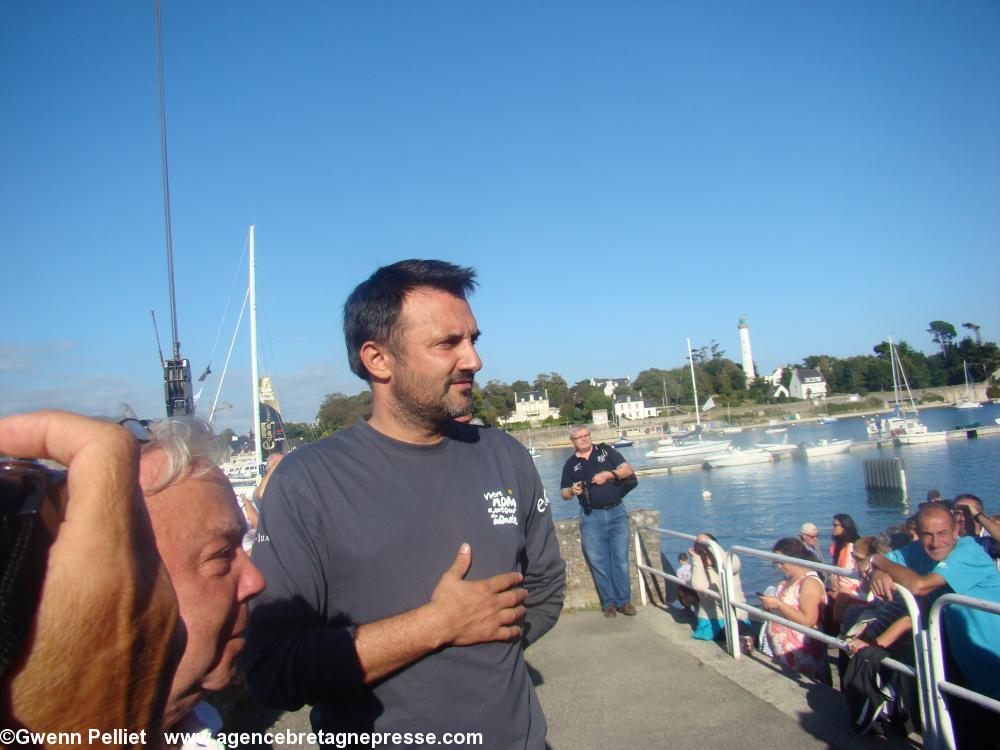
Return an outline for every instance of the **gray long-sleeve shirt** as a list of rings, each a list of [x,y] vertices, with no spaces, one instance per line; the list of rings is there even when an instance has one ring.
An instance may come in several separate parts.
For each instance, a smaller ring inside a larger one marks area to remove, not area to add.
[[[253,558],[265,577],[268,588],[253,601],[244,662],[252,691],[265,703],[289,709],[312,703],[314,728],[335,731],[438,732],[482,731],[486,747],[543,747],[546,726],[525,666],[522,642],[497,642],[445,648],[428,655],[370,687],[363,684],[353,641],[353,628],[423,606],[464,541],[472,545],[472,562],[467,581],[511,571],[522,571],[528,593],[525,643],[531,643],[554,625],[562,606],[565,574],[544,489],[526,449],[502,432],[455,423],[446,440],[429,447],[393,441],[360,420],[355,426],[287,456],[269,482]]]

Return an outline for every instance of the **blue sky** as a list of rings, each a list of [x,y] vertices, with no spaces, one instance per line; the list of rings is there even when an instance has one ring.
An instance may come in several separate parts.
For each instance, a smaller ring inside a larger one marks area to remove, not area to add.
[[[168,133],[180,347],[197,374],[209,360],[251,222],[256,225],[262,365],[274,377],[286,419],[311,420],[325,393],[361,391],[362,383],[347,371],[339,310],[351,288],[382,264],[409,257],[437,257],[477,267],[481,284],[472,304],[482,329],[483,381],[525,379],[553,369],[572,381],[682,365],[687,336],[698,346],[715,339],[738,360],[738,318],[749,320],[755,359],[765,370],[810,354],[859,355],[890,333],[932,353],[928,321],[977,322],[988,339],[1000,339],[1000,5],[995,2],[704,3],[194,2],[163,1]],[[149,311],[156,309],[165,348],[170,338],[164,243],[152,2],[0,2],[0,233],[6,287],[0,311],[0,414],[48,405],[106,414],[125,401],[145,417],[162,415],[161,377]],[[220,398],[234,407],[219,414],[218,425],[248,429],[249,359],[245,324]],[[220,373],[233,324],[232,311],[211,367]]]

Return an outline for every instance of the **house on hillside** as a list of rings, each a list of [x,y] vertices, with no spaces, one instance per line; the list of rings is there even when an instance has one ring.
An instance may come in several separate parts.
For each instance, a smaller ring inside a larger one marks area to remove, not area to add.
[[[589,382],[591,386],[602,389],[607,397],[611,398],[618,389],[631,387],[631,380],[627,378],[608,379],[610,378],[591,378]]]
[[[657,416],[660,406],[653,401],[649,400],[644,400],[641,393],[637,396],[628,395],[614,396],[614,411],[616,420],[626,419],[633,420],[643,419]]]
[[[504,424],[525,422],[535,424],[551,417],[559,418],[559,409],[551,406],[547,394],[547,390],[543,391],[534,391],[515,393],[515,412],[505,419],[497,420]]]
[[[791,397],[801,399],[825,399],[827,395],[827,384],[819,370],[812,368],[797,368],[792,371],[792,377],[788,389]]]

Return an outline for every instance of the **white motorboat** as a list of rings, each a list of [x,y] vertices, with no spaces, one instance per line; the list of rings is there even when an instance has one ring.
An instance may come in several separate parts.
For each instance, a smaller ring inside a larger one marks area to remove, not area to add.
[[[897,444],[904,445],[911,445],[941,443],[947,441],[947,434],[943,431],[930,431],[925,428],[925,432],[910,432],[897,435],[894,439]]]
[[[819,421],[818,419],[819,424],[831,424],[839,422],[839,418],[830,416],[826,414],[820,416]]]
[[[686,442],[682,442],[667,446],[659,446],[654,450],[646,453],[644,457],[655,459],[687,458],[724,452],[730,448],[732,440],[705,440],[695,439]]]
[[[770,463],[774,461],[774,456],[767,451],[757,448],[740,449],[735,448],[726,453],[708,458],[705,462],[708,467],[713,469],[764,463]]]
[[[781,427],[775,426],[777,427],[770,427],[764,431],[767,434],[778,434],[787,433],[787,427]]]
[[[787,455],[794,453],[800,449],[797,445],[788,443],[757,443],[754,447],[761,449],[775,456]]]
[[[849,452],[854,441],[850,439],[836,440],[827,440],[823,439],[813,443],[807,443],[802,446],[803,453],[807,459],[810,459]]]

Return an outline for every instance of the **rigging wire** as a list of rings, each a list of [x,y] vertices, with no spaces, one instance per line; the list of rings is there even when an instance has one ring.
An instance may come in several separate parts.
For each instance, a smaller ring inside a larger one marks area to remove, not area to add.
[[[207,375],[211,372],[210,366],[214,360],[223,328],[228,318],[238,279],[243,266],[243,262],[247,255],[249,242],[249,232],[245,239],[240,259],[234,272],[229,293],[224,310],[224,313],[220,322],[205,371],[199,380],[204,380]]]
[[[219,381],[215,397],[208,419],[208,423],[211,424],[215,414],[220,395],[225,379],[229,364],[239,331],[243,317],[248,305],[249,297],[249,289],[248,287],[244,297],[244,301],[233,334],[223,369]]]

